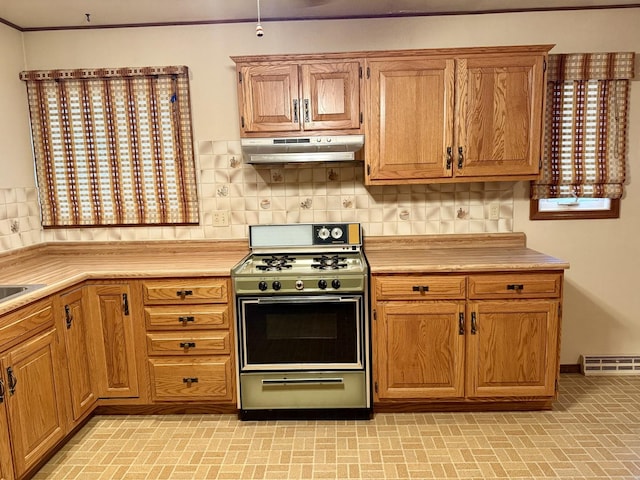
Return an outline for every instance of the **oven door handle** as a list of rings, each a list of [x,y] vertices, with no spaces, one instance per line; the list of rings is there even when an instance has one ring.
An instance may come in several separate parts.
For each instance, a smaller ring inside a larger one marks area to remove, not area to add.
[[[288,384],[292,385],[311,384],[344,384],[344,378],[277,378],[273,379],[262,379],[262,385],[266,386],[271,385],[275,385]]]
[[[338,303],[344,301],[353,301],[353,298],[348,298],[329,296],[315,296],[313,297],[277,297],[259,298],[258,301],[259,304],[271,304],[282,303],[284,300],[287,303]]]

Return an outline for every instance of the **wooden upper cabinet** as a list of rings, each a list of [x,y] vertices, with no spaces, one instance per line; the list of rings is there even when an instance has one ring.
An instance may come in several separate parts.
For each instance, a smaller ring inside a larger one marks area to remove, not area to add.
[[[370,79],[369,91],[370,113],[367,125],[365,145],[365,162],[367,166],[366,183],[403,183],[408,179],[424,179],[450,176],[451,166],[446,160],[447,149],[453,146],[454,76],[454,59],[418,57],[414,58],[369,60],[367,64],[368,75]]]
[[[365,142],[365,183],[369,185],[380,184],[433,183],[535,179],[539,171],[544,103],[544,70],[546,55],[551,46],[479,48],[421,51],[397,51],[397,55],[380,58],[366,58],[368,111]]]
[[[299,104],[298,69],[297,65],[245,65],[238,66],[239,96],[242,133],[277,132],[285,132],[296,131],[300,130]]]
[[[508,176],[537,175],[539,168],[544,86],[542,82],[544,57],[540,55],[513,55],[496,57],[457,59],[458,108],[457,121],[455,176],[466,176],[503,175]]]
[[[253,57],[233,57],[237,64],[238,82],[238,94],[241,128],[241,137],[254,137],[279,135],[284,136],[298,134],[302,132],[343,133],[360,133],[362,117],[361,112],[361,79],[362,63],[358,60],[319,60],[298,61],[293,55],[284,62],[281,58],[259,57],[259,61]]]

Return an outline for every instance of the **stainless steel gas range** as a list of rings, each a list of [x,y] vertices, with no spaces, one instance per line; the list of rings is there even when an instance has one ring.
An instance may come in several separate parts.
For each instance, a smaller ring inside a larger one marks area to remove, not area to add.
[[[249,227],[251,253],[232,269],[232,280],[236,307],[239,399],[240,419],[282,418],[371,418],[370,328],[368,313],[368,266],[362,250],[362,232],[358,223],[316,224],[257,225]]]

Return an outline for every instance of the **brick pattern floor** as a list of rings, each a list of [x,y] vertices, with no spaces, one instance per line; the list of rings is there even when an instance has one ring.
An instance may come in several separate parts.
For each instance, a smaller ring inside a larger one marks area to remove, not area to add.
[[[337,479],[487,479],[640,479],[640,377],[586,377],[576,374],[562,374],[561,392],[552,412],[376,414],[372,421],[292,421],[242,422],[232,415],[96,416],[35,475],[36,480],[109,479],[153,480],[210,479]]]

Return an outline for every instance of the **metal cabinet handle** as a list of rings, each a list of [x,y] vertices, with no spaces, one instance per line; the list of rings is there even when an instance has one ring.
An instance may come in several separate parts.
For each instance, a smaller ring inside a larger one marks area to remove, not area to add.
[[[195,320],[195,317],[191,316],[180,316],[179,318],[178,316],[178,321],[184,325],[187,325],[187,323],[196,321]]]
[[[180,342],[180,347],[185,349],[194,348],[196,347],[196,343],[194,342]]]
[[[181,300],[184,300],[186,296],[191,296],[193,295],[193,291],[191,290],[180,290],[176,292],[176,296],[181,298]]]
[[[8,367],[7,370],[8,383],[9,391],[10,395],[14,395],[16,386],[17,384],[17,379],[15,376],[11,367]]]
[[[471,334],[475,335],[477,332],[477,324],[476,313],[474,312],[472,312],[471,317]]]
[[[187,384],[188,387],[191,387],[191,384],[196,383],[198,383],[198,377],[184,377],[183,379],[183,383]]]
[[[71,315],[70,306],[65,304],[64,308],[65,312],[65,316],[66,328],[69,329],[71,328],[73,320],[73,316]]]
[[[293,102],[293,123],[299,123],[298,110],[298,99],[294,99]]]
[[[461,169],[463,167],[464,157],[463,152],[463,148],[464,147],[460,146],[458,148],[458,165],[457,163],[458,169]]]
[[[522,284],[509,284],[506,286],[507,290],[521,291],[524,289],[524,285]]]
[[[310,122],[310,113],[309,108],[310,110],[310,104],[308,99],[304,99],[304,108],[305,122]]]
[[[421,293],[428,292],[429,290],[429,286],[427,285],[421,285],[417,286],[413,286],[412,288],[412,291],[416,291]]]
[[[446,150],[447,154],[446,161],[446,169],[449,170],[451,169],[452,165],[452,148],[450,145]]]
[[[4,383],[1,378],[0,381],[0,404],[4,402],[5,390]]]
[[[124,315],[127,316],[129,315],[129,307],[128,296],[125,292],[123,295],[122,293],[123,307]]]
[[[464,313],[460,312],[462,313],[459,313],[459,335],[464,335],[465,333],[465,322]]]

